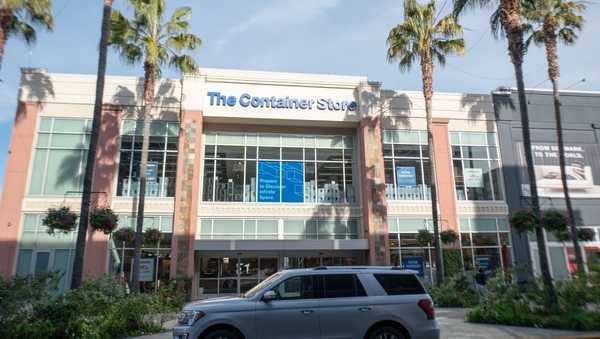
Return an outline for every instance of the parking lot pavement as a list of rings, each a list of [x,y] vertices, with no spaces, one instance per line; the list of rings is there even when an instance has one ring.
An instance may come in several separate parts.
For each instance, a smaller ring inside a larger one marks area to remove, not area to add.
[[[438,308],[436,311],[436,317],[441,328],[441,339],[478,339],[497,338],[501,339],[528,338],[600,338],[600,333],[563,331],[559,330],[552,330],[535,328],[484,324],[478,324],[468,323],[464,321],[466,310],[455,308]]]
[[[487,339],[491,338],[498,339],[507,339],[544,338],[600,338],[600,332],[593,333],[589,332],[576,332],[523,327],[497,325],[468,323],[464,321],[466,310],[457,308],[438,308],[436,311],[436,317],[441,328],[441,339]],[[172,339],[171,331],[159,334],[134,338],[137,339]]]

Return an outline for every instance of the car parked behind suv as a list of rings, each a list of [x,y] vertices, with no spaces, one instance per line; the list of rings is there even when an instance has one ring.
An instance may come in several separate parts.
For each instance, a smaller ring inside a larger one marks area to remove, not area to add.
[[[187,304],[178,318],[178,324],[173,331],[173,339],[294,339],[337,338],[379,339],[440,338],[432,301],[414,272],[387,267],[319,267],[311,269],[285,270],[274,274],[240,297],[207,299]]]

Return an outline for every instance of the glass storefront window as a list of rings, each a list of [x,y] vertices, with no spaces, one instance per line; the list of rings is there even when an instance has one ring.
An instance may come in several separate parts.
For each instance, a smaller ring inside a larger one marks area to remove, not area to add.
[[[81,195],[84,167],[88,148],[91,123],[90,119],[66,118],[59,118],[41,117],[38,129],[28,193],[33,196],[54,196]]]
[[[352,177],[353,157],[353,138],[349,136],[302,136],[282,134],[257,134],[207,133],[205,135],[203,197],[203,201],[210,202],[313,203],[355,203],[355,194]]]
[[[150,128],[147,175],[146,195],[150,197],[174,197],[175,193],[177,165],[179,122],[153,121]],[[122,127],[121,144],[117,190],[117,196],[136,196],[139,191],[139,163],[141,159],[143,132],[143,125],[141,121],[125,120]]]
[[[495,133],[461,132],[450,132],[454,173],[457,196],[458,200],[503,200],[502,180]]]
[[[392,130],[385,130],[383,140],[384,170],[386,186],[386,196],[388,200],[425,200],[430,199],[430,183],[429,176],[430,170],[429,155],[426,132],[422,131]]]

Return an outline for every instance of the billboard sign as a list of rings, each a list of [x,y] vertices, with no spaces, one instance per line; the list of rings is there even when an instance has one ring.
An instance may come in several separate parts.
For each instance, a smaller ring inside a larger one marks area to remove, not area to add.
[[[281,179],[280,174],[281,170],[279,161],[259,161],[258,166],[258,196],[257,198],[258,202],[280,202],[280,197]]]
[[[406,167],[396,166],[396,178],[398,186],[405,187],[413,187],[417,186],[416,173],[415,167]]]
[[[596,145],[575,145],[567,144],[565,147],[565,156],[566,164],[565,169],[570,196],[574,198],[600,198],[600,182],[597,181],[599,177],[598,172],[600,172],[600,158]],[[543,197],[547,197],[564,198],[562,186],[558,147],[556,144],[548,143],[534,143],[532,148],[535,172],[539,195]],[[521,158],[522,170],[522,190],[524,195],[528,196],[530,195],[525,161],[523,144],[519,142],[519,149]]]

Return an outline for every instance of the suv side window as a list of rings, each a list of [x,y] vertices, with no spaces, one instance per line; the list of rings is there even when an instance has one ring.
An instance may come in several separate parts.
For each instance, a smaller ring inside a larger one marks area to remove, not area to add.
[[[367,296],[365,290],[357,276],[354,274],[334,274],[330,275],[323,275],[323,298],[339,298],[348,297]]]
[[[317,297],[316,293],[317,287],[315,283],[316,280],[314,276],[310,275],[306,275],[302,276],[298,276],[289,278],[276,286],[273,290],[277,295],[279,300],[309,299],[312,299]]]
[[[424,294],[426,293],[423,288],[416,276],[407,274],[374,274],[375,279],[376,279],[386,292],[389,295],[405,295]]]

